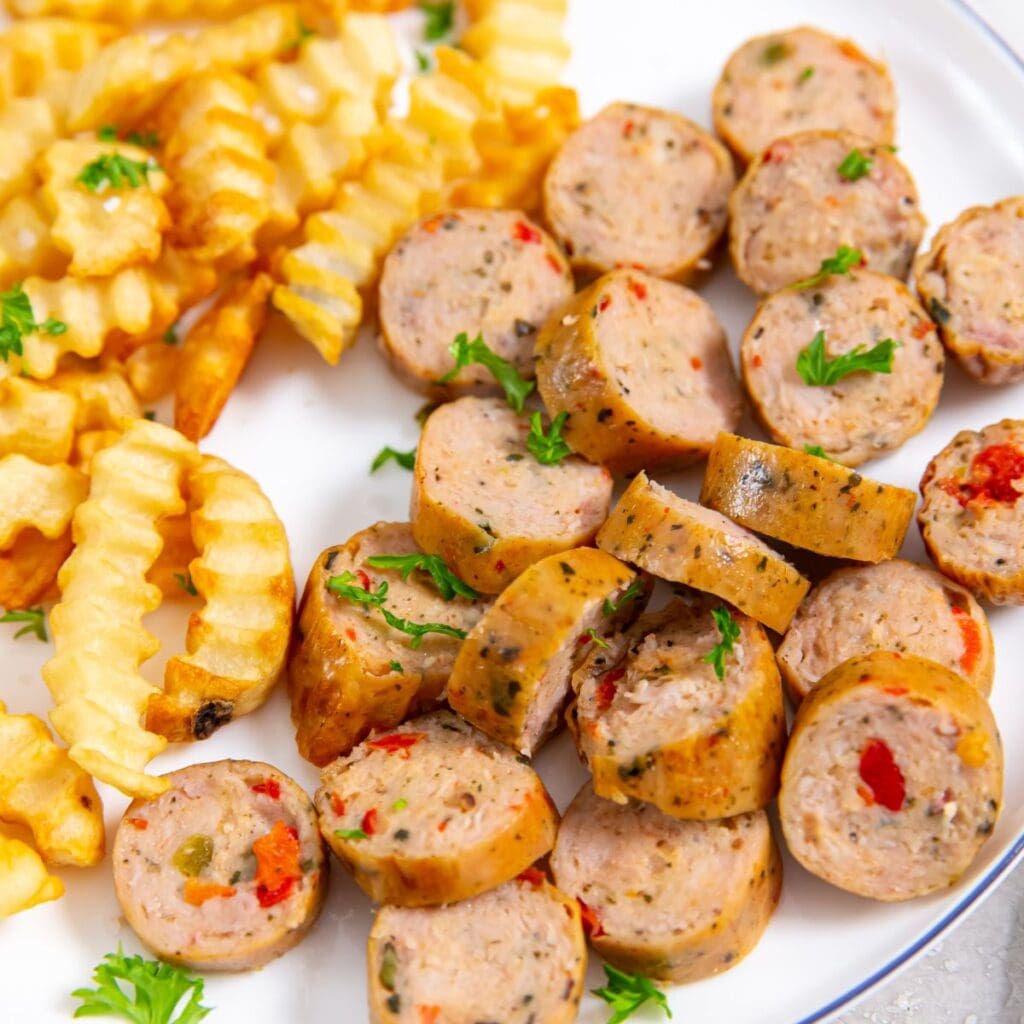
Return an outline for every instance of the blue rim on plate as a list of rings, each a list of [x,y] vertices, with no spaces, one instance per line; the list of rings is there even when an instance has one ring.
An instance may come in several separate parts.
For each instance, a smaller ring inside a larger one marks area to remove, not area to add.
[[[920,954],[994,889],[1024,856],[1024,831],[1021,831],[1008,851],[968,894],[933,926],[888,963],[858,984],[817,1011],[795,1022],[795,1024],[821,1024],[852,1004],[891,976],[911,960]],[[1009,59],[1024,76],[1024,59],[985,19],[964,0],[947,0]]]

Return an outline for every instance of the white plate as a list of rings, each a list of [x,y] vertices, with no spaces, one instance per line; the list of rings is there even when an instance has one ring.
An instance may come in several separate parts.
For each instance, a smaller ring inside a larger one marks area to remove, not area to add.
[[[587,115],[612,99],[632,99],[670,107],[707,124],[711,87],[728,53],[749,35],[807,22],[851,36],[889,62],[899,90],[899,154],[918,178],[924,211],[936,227],[966,207],[1020,192],[1024,181],[1024,138],[1019,127],[1024,104],[1024,66],[956,0],[862,0],[824,5],[814,0],[630,0],[574,0],[569,32],[574,52],[568,80],[579,88]],[[991,840],[956,890],[900,906],[880,905],[836,891],[787,860],[783,902],[758,948],[736,968],[717,978],[670,992],[676,1019],[691,1024],[808,1024],[826,1019],[871,984],[888,974],[964,911],[1006,871],[1024,844],[1024,709],[1018,698],[1018,667],[1024,660],[1024,610],[1000,610],[992,613],[999,663],[993,701],[1007,750],[1005,811]],[[279,325],[262,343],[245,380],[204,448],[224,456],[259,479],[288,527],[300,587],[317,552],[377,520],[406,517],[409,476],[394,466],[370,478],[367,464],[383,443],[410,449],[418,437],[413,415],[422,400],[392,379],[368,338],[333,371]],[[257,974],[209,978],[206,1002],[216,1007],[210,1024],[357,1024],[365,1020],[364,945],[372,914],[363,894],[337,869],[323,918],[300,947]],[[69,991],[88,982],[93,965],[119,942],[134,952],[140,945],[120,918],[107,863],[90,871],[62,872],[69,893],[62,899],[0,924],[0,1020],[22,1024],[67,1021],[74,1006]],[[1024,416],[1024,388],[984,389],[950,368],[940,409],[923,434],[867,470],[881,479],[914,488],[926,463],[960,428],[983,426],[1007,415]],[[263,711],[231,725],[202,745],[173,749],[152,765],[155,772],[226,756],[263,758],[281,767],[313,791],[318,774],[296,754],[285,696],[279,691]],[[0,694],[13,711],[46,714],[50,701],[38,673],[48,649],[30,639],[13,643],[4,627]],[[753,301],[722,264],[704,290],[736,342],[753,309]],[[584,777],[563,738],[539,757],[540,770],[563,808]],[[185,612],[174,607],[156,613],[154,626],[172,650],[181,643]],[[607,1020],[605,1005],[588,996],[579,1018],[586,1024]],[[104,786],[108,826],[113,827],[126,801]],[[675,481],[683,493],[695,496],[699,472]],[[924,558],[915,530],[904,553]],[[157,681],[168,651],[147,667]],[[601,975],[595,957],[587,980],[596,983]],[[636,1020],[657,1019],[646,1010]]]

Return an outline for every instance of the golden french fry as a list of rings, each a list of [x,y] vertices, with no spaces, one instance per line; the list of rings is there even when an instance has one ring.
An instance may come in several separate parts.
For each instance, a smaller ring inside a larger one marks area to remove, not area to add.
[[[67,462],[71,456],[77,410],[76,398],[20,377],[8,377],[0,381],[0,456],[16,453],[26,456],[36,462],[50,464]]]
[[[0,209],[0,289],[5,290],[15,283],[33,275],[52,278],[62,276],[67,267],[68,259],[53,243],[51,236],[52,217],[42,201],[37,195],[19,195],[14,197]]]
[[[48,382],[49,387],[73,400],[76,407],[74,427],[79,433],[100,430],[116,430],[119,436],[123,420],[141,417],[142,412],[137,399],[121,370],[113,368],[100,369],[65,369]]]
[[[29,827],[43,860],[52,865],[89,866],[101,862],[104,852],[104,828],[101,802],[89,775],[70,760],[67,750],[57,746],[45,724],[34,715],[9,715],[0,701],[0,819]]]
[[[165,598],[180,599],[185,595],[189,584],[189,565],[198,554],[192,537],[190,517],[186,514],[163,518],[156,524],[164,545],[159,556],[147,575],[147,580],[160,588]]]
[[[35,462],[21,454],[11,454],[0,458],[0,551],[11,548],[21,530],[32,527],[49,539],[55,539],[65,532],[77,507],[84,499],[88,491],[88,481],[84,474],[66,464],[47,465]]]
[[[7,609],[24,609],[57,597],[56,580],[59,569],[73,548],[70,528],[54,539],[45,538],[39,531],[29,528],[20,533],[13,548],[7,551],[0,551],[0,607]]]
[[[43,862],[36,852],[23,842],[0,833],[0,919],[63,896],[64,886],[59,878],[49,875]]]
[[[176,385],[174,421],[176,429],[197,443],[212,429],[246,365],[268,313],[267,299],[273,287],[273,279],[268,273],[257,273],[254,277],[238,280],[193,327],[183,344]]]
[[[59,135],[63,115],[50,99],[42,95],[14,99],[0,111],[0,203],[7,203],[15,194],[33,191],[35,185],[34,162]]]
[[[231,718],[249,713],[263,704],[283,668],[293,621],[295,589],[285,529],[255,480],[218,459],[207,456],[188,476],[192,536],[200,555],[190,564],[191,579],[206,605],[191,617],[186,638],[187,655],[171,658],[165,671],[165,692],[152,693],[148,701],[147,727],[173,740],[203,739]]]
[[[59,734],[70,744],[69,757],[91,774],[133,796],[152,797],[167,789],[167,781],[145,774],[145,765],[166,746],[166,739],[146,731],[141,724],[150,695],[159,692],[139,674],[139,666],[156,652],[160,643],[143,627],[142,618],[161,603],[160,589],[145,580],[163,545],[156,525],[163,517],[183,514],[182,484],[187,471],[199,463],[199,455],[193,444],[172,429],[144,420],[135,420],[114,445],[96,454],[91,462],[91,493],[74,514],[73,531],[76,547],[58,575],[62,598],[49,616],[56,653],[41,670],[56,705],[50,717]]]
[[[174,389],[178,365],[181,355],[180,349],[161,340],[148,342],[138,347],[125,359],[125,368],[128,381],[132,389],[142,402],[151,402],[156,401]]]
[[[180,19],[203,18],[218,19],[241,14],[270,0],[7,0],[8,8],[19,17],[36,17],[44,15],[62,15],[76,19],[107,19],[124,22],[133,22],[148,19]]]

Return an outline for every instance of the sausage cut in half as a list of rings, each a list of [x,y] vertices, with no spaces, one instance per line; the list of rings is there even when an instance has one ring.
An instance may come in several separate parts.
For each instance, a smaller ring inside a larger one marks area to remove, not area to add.
[[[326,768],[316,798],[321,830],[331,848],[374,902],[410,906],[452,903],[494,888],[526,869],[553,846],[558,816],[540,778],[526,760],[482,734],[450,712],[437,712],[403,724],[391,733],[375,735]]]
[[[765,812],[759,811],[713,821],[678,821],[643,803],[618,804],[599,798],[588,784],[577,795],[563,817],[551,863],[557,884],[567,894],[580,901],[590,942],[603,958],[621,970],[645,975],[670,983],[692,982],[721,972],[738,963],[759,941],[779,901],[782,883],[782,862]]]
[[[135,800],[118,825],[113,848],[114,884],[124,916],[144,944],[163,960],[200,971],[238,971],[255,969],[286,952],[300,941],[318,916],[326,889],[328,867],[313,805],[301,787],[275,768],[261,762],[228,760],[190,766],[166,775],[171,788],[152,801]]]
[[[947,888],[959,879],[993,830],[1002,802],[1003,753],[996,725],[985,698],[959,675],[929,660],[890,652],[876,652],[842,663],[819,682],[799,707],[783,768],[778,812],[791,854],[808,870],[841,889],[879,900],[899,901]]]

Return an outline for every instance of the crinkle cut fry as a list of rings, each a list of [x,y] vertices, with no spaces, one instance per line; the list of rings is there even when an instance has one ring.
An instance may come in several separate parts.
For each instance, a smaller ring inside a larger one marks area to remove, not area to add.
[[[0,380],[0,457],[12,454],[21,454],[39,463],[52,464],[68,462],[71,456],[78,412],[78,398],[22,377],[12,376]]]
[[[23,911],[45,902],[60,898],[64,893],[64,886],[59,878],[48,874],[42,859],[31,847],[17,839],[7,836],[0,832],[0,919]]]
[[[66,464],[40,464],[18,453],[0,457],[0,551],[8,550],[16,544],[20,533],[25,529],[34,528],[50,541],[60,537],[67,529],[75,510],[88,493],[88,483],[84,474]]]
[[[7,0],[7,8],[18,17],[34,17],[58,15],[74,19],[101,19],[129,23],[150,19],[179,19],[206,18],[214,20],[238,16],[271,0]]]
[[[37,191],[30,194],[16,195],[0,207],[0,290],[7,290],[14,284],[31,276],[53,279],[63,276],[67,269],[68,257],[55,246],[51,237],[53,219]]]
[[[75,513],[73,529],[76,548],[59,573],[61,599],[49,617],[56,654],[43,666],[43,675],[56,704],[49,717],[69,746],[70,758],[91,774],[133,796],[150,798],[166,790],[167,782],[144,773],[145,765],[166,746],[166,739],[146,731],[141,724],[150,695],[160,692],[140,675],[138,667],[160,647],[158,641],[142,626],[142,618],[161,603],[160,589],[145,580],[163,545],[157,524],[162,517],[178,515],[185,510],[182,488],[185,474],[200,461],[196,447],[172,429],[144,420],[131,421],[120,441],[93,457],[90,496]]]

